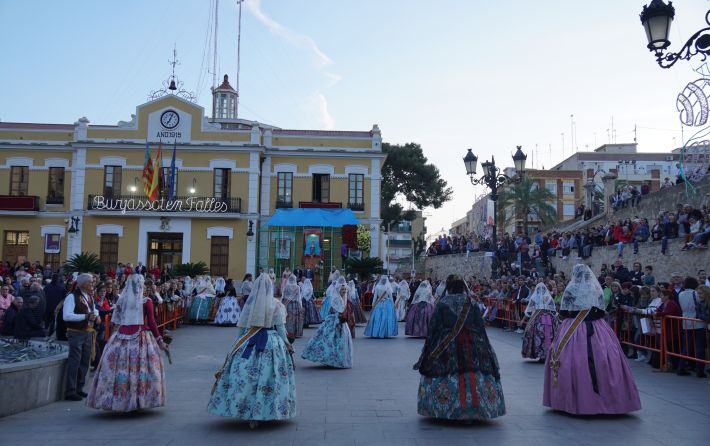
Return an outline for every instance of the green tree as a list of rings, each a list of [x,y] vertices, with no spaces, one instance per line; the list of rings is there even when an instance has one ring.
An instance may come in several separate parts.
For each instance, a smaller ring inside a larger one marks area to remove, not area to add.
[[[173,274],[176,276],[189,276],[193,278],[197,276],[209,274],[209,269],[205,262],[199,261],[195,263],[190,263],[178,264],[173,267]]]
[[[377,257],[365,257],[361,259],[353,258],[347,259],[345,266],[345,272],[349,274],[354,274],[358,275],[359,279],[362,280],[373,274],[378,274],[383,272],[383,263],[381,259]]]
[[[405,220],[412,220],[416,217],[414,211],[405,211],[400,203],[395,202],[399,198],[403,198],[419,210],[430,206],[437,209],[452,198],[453,191],[441,176],[438,168],[429,162],[423,153],[421,146],[416,143],[409,143],[402,145],[383,143],[381,148],[387,157],[382,169],[381,208],[381,216],[385,225],[391,222],[397,222]]]
[[[539,220],[545,225],[551,224],[557,220],[557,209],[550,204],[556,202],[556,196],[551,193],[548,189],[539,187],[539,185],[528,177],[523,176],[521,181],[507,186],[499,195],[497,206],[498,215],[497,216],[498,222],[502,222],[505,227],[508,224],[511,217],[517,217],[523,219],[523,232],[527,234],[530,213],[537,215]],[[513,212],[506,212],[508,208],[513,208]]]
[[[64,271],[71,273],[75,272],[80,273],[104,273],[104,266],[97,254],[89,252],[82,252],[73,256],[64,263]]]

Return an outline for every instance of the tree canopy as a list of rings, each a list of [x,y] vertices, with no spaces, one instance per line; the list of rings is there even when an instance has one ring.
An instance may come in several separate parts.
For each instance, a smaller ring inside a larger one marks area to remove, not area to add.
[[[510,217],[520,217],[523,221],[523,229],[524,233],[528,233],[528,225],[530,214],[535,215],[545,226],[557,220],[557,210],[549,203],[555,203],[557,199],[550,191],[543,187],[539,187],[538,184],[525,175],[520,182],[511,184],[504,189],[499,195],[497,206],[498,212],[497,220],[506,226]],[[511,206],[515,211],[510,213],[504,211]]]
[[[421,146],[416,143],[409,143],[402,145],[383,143],[382,148],[387,157],[382,169],[381,206],[381,215],[385,225],[390,222],[415,219],[414,211],[405,211],[400,203],[396,202],[397,198],[403,198],[410,203],[417,209],[423,209],[427,207],[440,208],[444,203],[452,198],[452,190],[441,176],[438,168],[429,162],[423,153]]]

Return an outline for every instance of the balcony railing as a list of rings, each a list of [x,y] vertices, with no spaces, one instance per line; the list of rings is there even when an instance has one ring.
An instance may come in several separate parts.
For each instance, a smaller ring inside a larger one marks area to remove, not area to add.
[[[237,197],[223,198],[212,197],[179,196],[169,200],[164,197],[160,197],[155,201],[151,202],[147,197],[134,195],[119,195],[107,196],[90,194],[88,197],[87,210],[114,211],[122,213],[133,212],[167,212],[228,213],[241,213],[242,199]]]
[[[299,208],[332,208],[330,209],[338,208],[342,208],[342,203],[338,202],[299,202]]]
[[[46,204],[51,205],[63,205],[64,203],[64,197],[49,197],[49,195],[46,199]]]
[[[277,200],[276,203],[276,208],[292,208],[293,206],[293,201],[289,200],[288,201],[284,200]]]
[[[39,196],[20,196],[0,195],[0,210],[9,211],[39,211]]]
[[[349,203],[347,207],[353,211],[364,211],[364,203],[362,202],[358,203]]]

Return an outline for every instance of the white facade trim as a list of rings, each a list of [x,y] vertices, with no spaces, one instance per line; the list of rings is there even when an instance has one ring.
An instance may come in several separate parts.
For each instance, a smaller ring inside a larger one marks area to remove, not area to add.
[[[381,180],[380,159],[373,159],[371,165],[372,172],[370,186],[371,193],[370,204],[370,217],[378,219],[380,218],[380,206],[381,184]]]
[[[62,158],[47,158],[44,163],[44,167],[46,168],[55,167],[62,167],[66,169],[70,168],[69,167],[69,160]]]
[[[99,165],[102,168],[106,166],[121,166],[122,168],[126,167],[126,158],[118,156],[105,156],[101,157]]]
[[[279,164],[275,164],[273,168],[273,175],[271,176],[275,176],[279,173],[292,173],[295,177],[298,173],[297,169],[297,165],[288,163],[281,163]]]
[[[308,175],[319,174],[325,174],[334,175],[334,166],[327,164],[313,164],[308,167]]]
[[[209,169],[211,170],[219,168],[223,168],[230,169],[233,171],[235,171],[237,167],[236,161],[227,159],[211,159],[209,162]]]
[[[40,231],[41,237],[45,237],[48,234],[58,234],[62,237],[66,236],[65,235],[65,226],[61,225],[42,225],[40,229]]]
[[[229,237],[230,240],[233,239],[233,228],[224,226],[217,226],[213,227],[207,227],[207,238],[208,240],[215,236],[224,236]]]
[[[261,216],[270,216],[270,206],[271,182],[270,175],[263,175],[261,179]],[[264,172],[271,172],[271,156],[267,155],[263,162],[262,168]]]
[[[8,168],[15,166],[27,166],[31,168],[34,166],[32,158],[26,157],[8,157],[6,160],[5,166]]]
[[[345,173],[346,175],[353,174],[362,174],[366,176],[369,174],[367,166],[359,165],[346,165],[345,168]]]
[[[161,229],[162,222],[160,217],[151,217],[149,218],[140,218],[139,222],[138,237],[138,260],[147,266],[148,242],[148,232],[163,232]],[[168,232],[175,233],[183,233],[183,240],[182,263],[187,263],[190,261],[191,241],[191,218],[175,218],[170,220],[170,228]]]
[[[96,226],[96,237],[101,237],[102,234],[115,234],[119,237],[123,237],[123,225],[113,224],[102,224]]]

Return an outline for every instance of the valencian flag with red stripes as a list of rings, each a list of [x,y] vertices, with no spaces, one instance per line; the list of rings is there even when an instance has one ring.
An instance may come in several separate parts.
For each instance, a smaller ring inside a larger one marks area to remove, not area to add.
[[[152,160],[150,156],[150,151],[148,142],[146,142],[145,156],[144,161],[144,165],[142,177],[143,186],[143,190],[146,197],[150,197],[151,187],[153,179],[154,170]]]
[[[158,200],[160,182],[161,170],[161,144],[159,143],[157,152],[153,166],[153,172],[149,195],[148,196],[149,200],[154,201]]]

